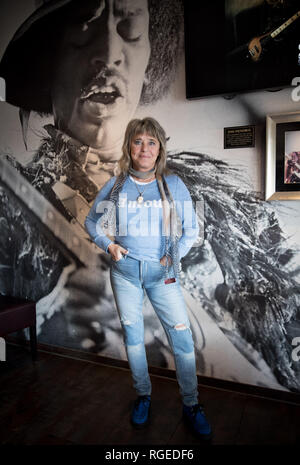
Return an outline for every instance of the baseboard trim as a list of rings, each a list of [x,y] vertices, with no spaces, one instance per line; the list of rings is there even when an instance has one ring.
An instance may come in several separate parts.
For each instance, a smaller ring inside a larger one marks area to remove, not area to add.
[[[199,375],[197,375],[199,386],[209,387],[213,389],[224,390],[257,397],[300,405],[300,393],[289,391],[283,391],[265,387],[247,384]],[[129,365],[127,361],[112,358],[88,352],[57,346],[49,345],[42,343],[37,343],[37,351],[44,352],[56,355],[88,362],[112,367],[122,369],[129,370]],[[176,372],[170,369],[152,366],[148,366],[150,375],[159,376],[165,378],[176,380]],[[21,340],[14,336],[10,335],[5,338],[7,343],[10,344],[29,347],[29,341],[25,340]]]

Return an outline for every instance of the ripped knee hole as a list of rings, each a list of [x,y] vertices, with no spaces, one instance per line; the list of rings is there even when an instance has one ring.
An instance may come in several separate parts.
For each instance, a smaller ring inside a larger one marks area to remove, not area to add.
[[[187,326],[185,324],[181,323],[180,324],[176,324],[174,328],[174,329],[179,330],[183,330],[187,329]]]

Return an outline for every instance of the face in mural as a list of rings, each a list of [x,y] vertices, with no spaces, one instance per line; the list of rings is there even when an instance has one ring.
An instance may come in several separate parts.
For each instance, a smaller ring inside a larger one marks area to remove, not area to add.
[[[57,69],[52,89],[52,97],[54,117],[58,127],[82,142],[93,147],[106,150],[113,149],[115,144],[122,138],[126,126],[136,110],[142,90],[144,77],[150,54],[150,46],[148,34],[149,18],[147,0],[92,0],[78,3],[76,8],[72,8],[69,20],[66,26],[59,52]]]

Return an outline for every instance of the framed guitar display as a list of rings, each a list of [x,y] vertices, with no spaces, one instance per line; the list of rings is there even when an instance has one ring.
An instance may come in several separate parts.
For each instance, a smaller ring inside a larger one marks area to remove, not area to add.
[[[231,0],[184,0],[186,88],[186,95],[188,99],[199,98],[211,95],[218,95],[231,96],[237,93],[263,89],[274,90],[291,86],[292,79],[300,75],[300,0],[245,0],[241,1]]]
[[[300,200],[300,112],[291,112],[293,113],[267,115],[266,120],[266,166],[265,189],[265,200]]]

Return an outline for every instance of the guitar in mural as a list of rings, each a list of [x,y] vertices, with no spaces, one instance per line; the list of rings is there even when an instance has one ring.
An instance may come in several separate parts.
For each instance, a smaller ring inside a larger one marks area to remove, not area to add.
[[[9,163],[0,157],[0,180],[22,204],[28,210],[40,221],[44,229],[46,225],[46,229],[53,235],[65,255],[69,255],[71,259],[74,259],[82,265],[88,267],[93,266],[97,262],[100,249],[83,237],[83,229],[77,224],[68,222],[61,213],[56,210],[46,198],[42,195]]]

